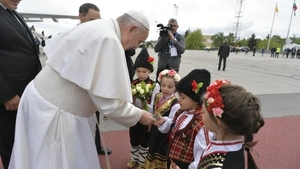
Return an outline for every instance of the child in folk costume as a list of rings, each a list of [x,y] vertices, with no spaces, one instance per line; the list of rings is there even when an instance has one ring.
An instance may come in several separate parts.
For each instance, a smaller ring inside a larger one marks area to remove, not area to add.
[[[158,129],[163,133],[169,133],[169,159],[181,168],[186,169],[193,166],[197,166],[200,158],[200,156],[195,156],[195,152],[202,152],[206,147],[212,134],[207,131],[203,126],[202,115],[202,96],[205,92],[207,87],[210,83],[210,72],[204,69],[195,69],[182,79],[176,84],[177,98],[180,105],[180,110],[177,111],[173,119],[162,117],[158,115],[157,122],[159,125]]]
[[[154,112],[168,118],[172,119],[177,111],[180,107],[174,93],[176,88],[175,85],[180,81],[180,77],[175,70],[166,70],[161,71],[158,78],[161,88],[161,92],[156,95],[154,102]],[[159,169],[167,168],[168,153],[167,149],[168,139],[168,134],[161,133],[156,126],[152,125],[150,135],[149,148],[145,163],[145,169],[154,169],[161,168]]]
[[[148,149],[149,137],[150,135],[148,130],[148,126],[145,126],[138,122],[135,126],[129,128],[130,139],[131,147],[131,158],[128,162],[127,164],[127,168],[132,168],[136,166],[138,164],[137,169],[143,169],[146,156]],[[133,79],[132,85],[135,85],[139,83],[144,82],[147,84],[151,84],[156,83],[156,82],[150,79],[149,76],[153,71],[153,65],[154,58],[150,56],[146,48],[143,48],[137,57],[134,64],[134,68],[136,72],[136,74],[138,78],[134,80]],[[160,92],[160,88],[158,84],[156,84],[156,85],[151,96],[148,98],[147,103],[147,108],[149,112],[153,112],[153,103],[155,95]],[[142,108],[144,107],[143,102],[139,99],[134,97],[133,100],[133,104],[138,107]]]
[[[204,151],[205,152],[196,152],[202,154],[200,160],[198,167],[198,169],[207,168],[232,169],[245,169],[244,150],[246,150],[248,158],[247,164],[249,169],[258,169],[251,155],[250,151],[257,142],[253,142],[253,134],[258,132],[259,129],[264,125],[264,121],[260,113],[260,103],[259,99],[248,92],[241,86],[233,85],[224,80],[217,80],[209,86],[203,100],[203,121],[207,129],[216,133],[215,137]]]

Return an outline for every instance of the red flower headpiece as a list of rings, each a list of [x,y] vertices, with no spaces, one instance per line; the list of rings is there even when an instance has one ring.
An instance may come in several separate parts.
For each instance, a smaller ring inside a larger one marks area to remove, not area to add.
[[[150,56],[149,55],[147,60],[152,66],[154,63],[154,57]]]
[[[205,95],[206,100],[207,98],[206,109],[209,111],[207,112],[213,113],[214,116],[217,116],[221,118],[222,116],[224,106],[222,98],[219,91],[220,87],[224,84],[226,84],[230,83],[229,81],[225,80],[215,80],[211,85],[207,87],[207,91]]]

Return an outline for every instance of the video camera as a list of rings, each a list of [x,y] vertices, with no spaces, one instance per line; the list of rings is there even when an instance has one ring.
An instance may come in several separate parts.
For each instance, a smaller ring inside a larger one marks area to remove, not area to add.
[[[164,25],[160,23],[161,24],[157,24],[157,27],[160,27],[160,36],[162,36],[167,37],[168,35],[168,30],[171,30],[172,28],[172,26],[164,26]]]

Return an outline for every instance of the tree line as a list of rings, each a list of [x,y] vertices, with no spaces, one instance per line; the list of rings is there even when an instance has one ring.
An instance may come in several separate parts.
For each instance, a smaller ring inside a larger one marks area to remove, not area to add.
[[[255,45],[257,49],[267,48],[268,42],[270,37],[269,34],[263,39],[259,38],[256,38],[256,36],[254,32],[251,36],[252,37],[242,39],[237,41],[236,43],[234,40],[234,33],[229,33],[226,37],[223,32],[219,32],[211,36],[211,40],[213,41],[211,46],[218,47],[216,48],[220,47],[223,42],[224,39],[227,39],[229,45],[234,46],[248,46],[251,51]],[[202,49],[205,47],[204,42],[203,44],[204,40],[201,29],[197,29],[193,31],[188,30],[185,32],[186,44],[186,49]],[[271,38],[269,47],[269,51],[273,46],[277,48],[277,47],[282,48],[285,44],[285,39],[287,38],[282,38],[278,35],[273,35]],[[300,44],[300,37],[296,37],[296,33],[292,35],[294,36],[290,37],[291,42],[298,44]]]

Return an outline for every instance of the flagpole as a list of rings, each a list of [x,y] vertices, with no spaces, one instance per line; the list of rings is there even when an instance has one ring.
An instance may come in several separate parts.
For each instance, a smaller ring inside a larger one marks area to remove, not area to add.
[[[290,28],[293,15],[294,11],[294,8],[292,8],[291,17],[290,16],[290,21],[289,25],[286,39],[285,44],[285,50],[286,48],[287,43],[289,36]],[[294,1],[293,6],[295,4],[295,0]]]
[[[269,50],[270,42],[270,41],[272,37],[272,32],[275,18],[275,14],[277,11],[275,10],[279,9],[277,7],[277,3],[279,2],[276,2],[276,4],[274,12],[272,24],[271,29],[269,36],[267,48],[267,50]]]

